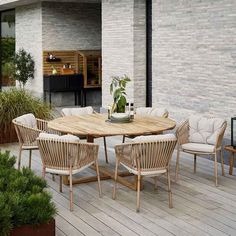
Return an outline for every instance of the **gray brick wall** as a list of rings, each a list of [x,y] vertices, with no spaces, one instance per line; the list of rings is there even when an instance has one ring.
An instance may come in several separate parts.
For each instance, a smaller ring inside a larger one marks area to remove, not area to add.
[[[170,111],[170,116],[179,121],[184,119],[193,113],[210,114],[225,118],[229,121],[229,117],[236,115],[236,9],[236,0],[220,0],[222,1],[208,0],[204,1],[200,0],[173,1],[171,0],[153,0],[153,106],[165,106]],[[225,136],[229,139],[229,125]]]
[[[42,2],[43,10],[42,9],[43,18],[43,50],[85,50],[90,49],[92,50],[101,49],[101,4],[75,3],[58,3]]]
[[[43,74],[42,67],[42,20],[41,7],[41,3],[35,4],[19,7],[16,8],[16,51],[23,47],[26,51],[31,53],[35,61],[35,78],[27,82],[26,86],[29,90],[33,91],[34,94],[38,96],[42,96],[43,91],[42,74]]]
[[[133,100],[137,106],[141,106],[145,105],[145,91],[146,93],[145,84],[145,0],[123,0],[119,1],[113,0],[102,0],[102,49],[103,66],[102,97],[102,103],[104,107],[112,102],[112,98],[109,92],[109,87],[111,80],[111,76],[121,76],[125,74],[129,76],[133,80],[127,87],[127,100]]]

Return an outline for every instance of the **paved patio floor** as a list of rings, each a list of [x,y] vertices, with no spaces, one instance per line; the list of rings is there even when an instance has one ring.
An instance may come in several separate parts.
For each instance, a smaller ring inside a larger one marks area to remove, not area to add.
[[[198,158],[197,163],[197,173],[193,174],[193,158],[189,155],[184,154],[181,157],[180,179],[178,183],[172,182],[173,202],[174,206],[173,210],[168,208],[168,199],[166,181],[166,176],[161,177],[158,183],[158,190],[154,190],[153,179],[144,179],[144,189],[141,193],[141,212],[137,214],[135,210],[136,196],[135,192],[121,185],[118,185],[117,200],[113,201],[111,197],[113,184],[113,180],[106,180],[102,181],[103,198],[98,198],[97,183],[88,183],[74,186],[74,212],[69,212],[69,191],[68,186],[63,186],[63,193],[59,193],[59,178],[54,182],[49,174],[47,175],[48,189],[53,194],[53,200],[56,204],[58,211],[56,218],[56,232],[58,236],[65,235],[71,236],[86,235],[94,236],[99,235],[163,235],[236,235],[236,176],[230,176],[228,173],[228,166],[225,166],[226,177],[221,176],[220,167],[219,163],[219,187],[214,187],[213,168],[213,162],[207,159],[202,158]],[[107,138],[108,148],[108,152],[111,168],[114,168],[114,145],[121,142],[121,137]],[[39,175],[41,175],[41,161],[38,151],[33,151],[32,169]],[[18,144],[8,144],[0,146],[1,150],[10,150],[12,154],[18,156]],[[101,165],[105,165],[104,158],[104,152],[102,139],[95,139],[100,145],[99,161]],[[174,153],[171,165],[171,176],[174,181],[174,170],[176,153]],[[26,150],[23,154],[23,165],[27,165],[28,161],[28,153]],[[95,174],[92,170],[87,170],[82,173],[83,176]]]

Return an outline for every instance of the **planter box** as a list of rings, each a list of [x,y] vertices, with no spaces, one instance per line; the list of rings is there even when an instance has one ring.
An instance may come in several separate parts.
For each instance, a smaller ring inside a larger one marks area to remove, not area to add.
[[[14,126],[11,122],[10,124],[0,124],[0,144],[6,143],[17,142],[18,140],[15,130]]]
[[[55,218],[48,223],[49,224],[44,224],[33,226],[29,225],[25,225],[15,228],[10,232],[10,236],[55,236]]]

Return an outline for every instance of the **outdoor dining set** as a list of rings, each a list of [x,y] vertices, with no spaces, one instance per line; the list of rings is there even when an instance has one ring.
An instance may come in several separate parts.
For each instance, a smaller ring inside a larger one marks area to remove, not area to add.
[[[70,210],[73,211],[73,184],[79,184],[94,181],[98,182],[99,197],[103,195],[100,180],[104,179],[114,179],[114,184],[112,198],[116,199],[117,182],[137,191],[137,197],[136,210],[139,211],[140,207],[140,192],[143,187],[142,181],[143,177],[149,177],[153,178],[156,187],[158,175],[167,174],[167,186],[169,202],[169,207],[173,208],[172,199],[170,169],[170,163],[175,147],[177,151],[175,177],[175,181],[178,181],[179,168],[181,159],[181,152],[193,154],[194,160],[194,174],[196,171],[197,156],[209,155],[214,157],[214,169],[215,185],[218,186],[218,155],[220,152],[220,157],[222,173],[224,176],[224,161],[222,153],[222,141],[227,124],[224,119],[212,117],[205,117],[197,115],[193,115],[175,129],[175,134],[165,131],[174,129],[176,126],[176,122],[168,118],[169,113],[166,109],[156,108],[147,108],[141,107],[136,109],[135,116],[132,122],[110,122],[107,118],[107,114],[96,113],[92,107],[85,107],[81,108],[66,108],[62,109],[62,116],[53,120],[49,121],[38,119],[32,114],[28,114],[18,117],[13,120],[20,145],[18,161],[18,169],[21,169],[21,158],[23,150],[29,150],[29,168],[31,168],[31,161],[32,151],[39,149],[42,162],[42,174],[44,178],[46,173],[60,176],[60,192],[62,192],[63,183],[70,185]],[[115,160],[115,173],[109,164],[109,157],[107,151],[106,137],[121,135],[124,138],[115,146],[116,162]],[[98,162],[98,157],[99,145],[93,142],[97,138],[103,138],[104,144],[104,151],[106,166],[100,166]],[[71,177],[87,168],[90,168],[96,171],[97,176],[78,178]],[[136,181],[132,182],[126,177],[133,175]],[[121,165],[125,171],[119,171]]]

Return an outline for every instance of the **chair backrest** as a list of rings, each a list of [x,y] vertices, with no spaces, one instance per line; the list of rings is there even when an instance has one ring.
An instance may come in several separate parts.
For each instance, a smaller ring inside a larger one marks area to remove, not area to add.
[[[37,141],[44,169],[45,168],[49,168],[57,170],[61,170],[78,169],[82,168],[92,163],[97,159],[98,155],[98,150],[99,146],[97,144],[87,143],[81,143],[77,141],[70,141],[73,140],[72,134],[68,136],[71,136],[67,138],[65,134],[64,137],[62,136],[50,138],[47,138],[43,136],[37,138]]]
[[[208,144],[212,145],[216,145],[218,137],[221,132],[225,130],[226,126],[226,122],[224,119],[212,117],[206,117],[194,115],[190,117],[188,121],[189,129],[189,142],[198,143]]]
[[[167,110],[165,108],[161,108],[145,107],[139,107],[136,109],[136,113],[137,115],[148,116],[154,116],[167,118],[169,114]]]
[[[142,171],[159,170],[166,169],[168,166],[172,156],[177,140],[175,136],[171,134],[166,135],[154,135],[138,137],[134,139],[131,143],[122,144],[115,147],[116,154],[120,161],[129,167],[138,170]]]
[[[29,113],[16,118],[12,120],[12,122],[14,125],[19,142],[20,143],[26,145],[32,145],[33,142],[35,142],[38,135],[40,131],[38,130],[37,125],[37,121],[35,117],[32,113]]]
[[[86,106],[88,107],[72,108],[63,108],[61,112],[62,116],[69,116],[84,115],[92,114],[94,111],[92,107],[90,106]]]

